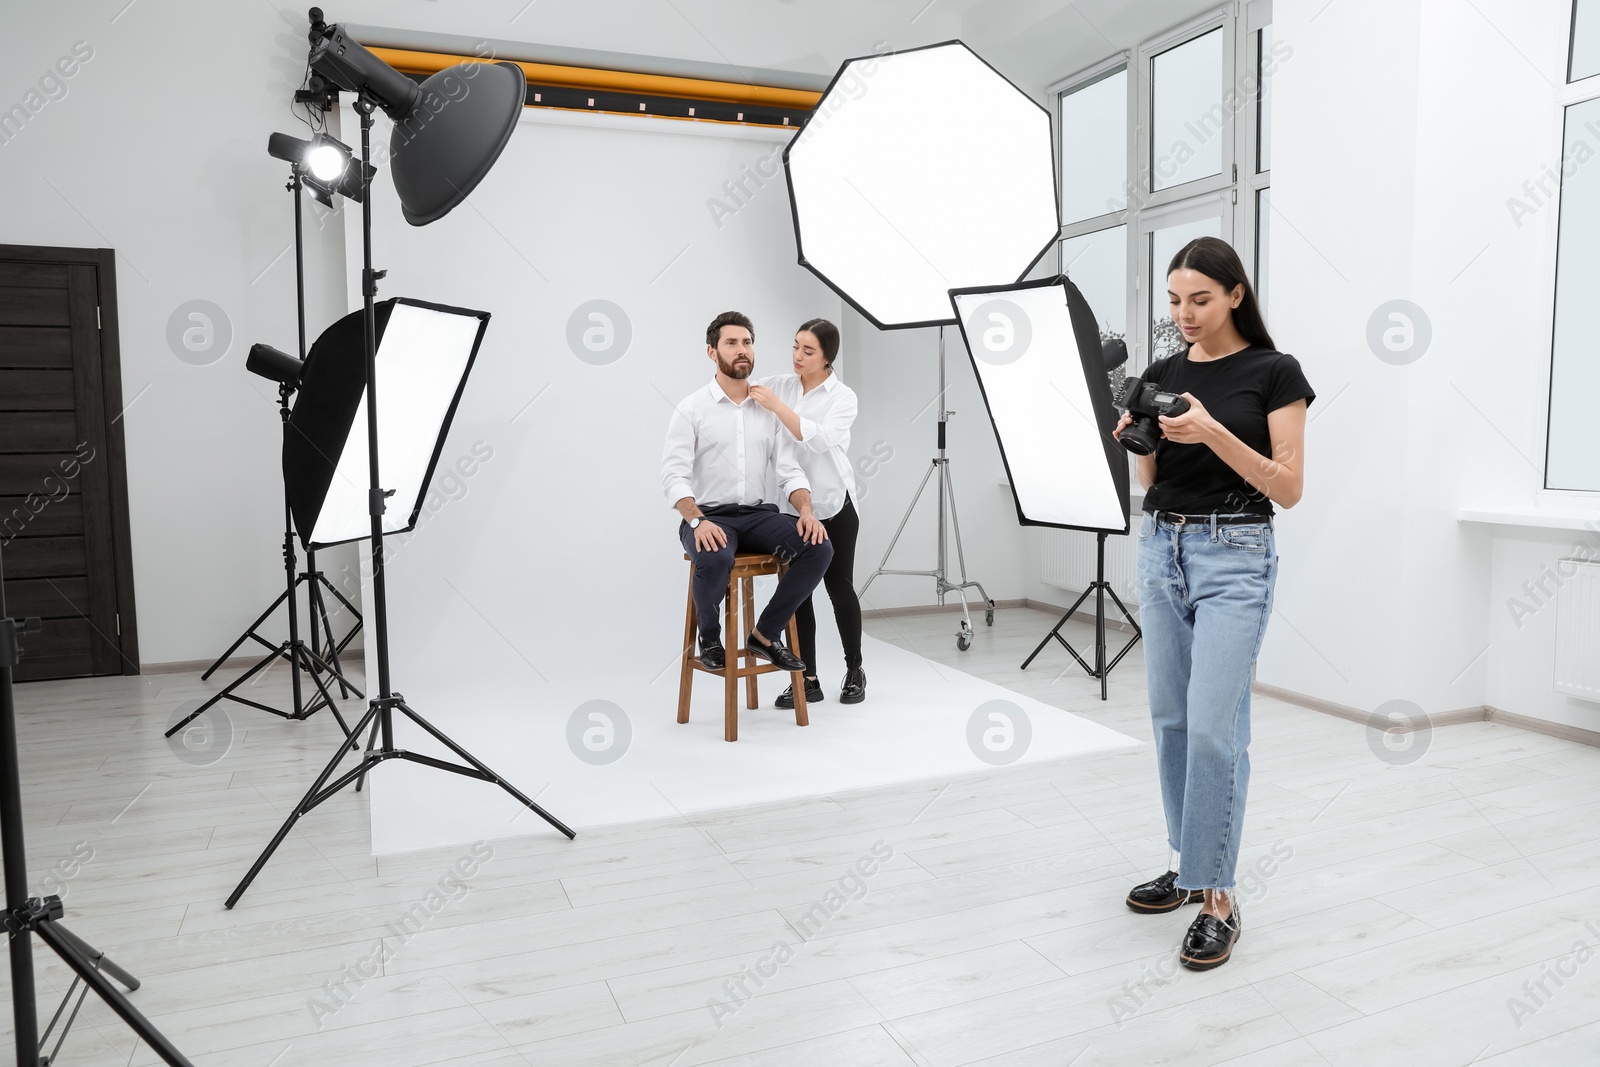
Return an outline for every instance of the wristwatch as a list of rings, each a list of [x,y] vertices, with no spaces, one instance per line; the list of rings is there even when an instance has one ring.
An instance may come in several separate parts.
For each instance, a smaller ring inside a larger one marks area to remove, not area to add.
[[[688,527],[692,530],[696,529],[706,516],[701,515],[688,520],[687,523]]]

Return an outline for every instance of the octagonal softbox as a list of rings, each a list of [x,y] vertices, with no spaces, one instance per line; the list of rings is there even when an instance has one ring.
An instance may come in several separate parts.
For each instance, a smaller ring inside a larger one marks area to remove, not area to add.
[[[841,66],[808,122],[783,153],[800,261],[880,329],[953,324],[950,289],[1016,283],[1048,252],[1057,235],[1059,213],[1049,112],[958,40],[932,46],[853,59]]]

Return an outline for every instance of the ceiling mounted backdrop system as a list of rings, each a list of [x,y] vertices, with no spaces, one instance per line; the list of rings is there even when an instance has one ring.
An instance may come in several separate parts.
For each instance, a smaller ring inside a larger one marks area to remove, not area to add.
[[[1050,250],[1060,226],[1049,112],[958,40],[941,44],[847,61],[833,79],[811,119],[784,154],[801,262],[881,329],[954,324],[949,290],[1017,282]]]
[[[817,92],[770,86],[521,61],[503,61],[520,68],[526,81],[524,106],[796,128],[803,126],[822,96]],[[459,63],[490,62],[478,57],[368,46],[373,54],[417,82]]]

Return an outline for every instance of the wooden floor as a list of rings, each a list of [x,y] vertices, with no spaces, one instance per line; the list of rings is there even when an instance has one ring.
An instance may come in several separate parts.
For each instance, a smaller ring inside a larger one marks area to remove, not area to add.
[[[306,819],[234,912],[220,904],[329,753],[338,734],[328,715],[292,724],[235,705],[225,755],[208,765],[181,761],[160,736],[175,710],[211,690],[189,675],[22,685],[18,697],[32,887],[65,896],[70,926],[145,981],[132,999],[198,1064],[280,1067],[309,1064],[599,1067],[961,1065],[1546,1065],[1600,1064],[1600,750],[1484,722],[1434,730],[1423,758],[1405,765],[1378,758],[1363,726],[1260,697],[1255,700],[1252,780],[1239,873],[1245,934],[1231,963],[1202,975],[1176,968],[1174,949],[1196,910],[1139,917],[1122,904],[1127,888],[1163,870],[1166,855],[1151,747],[649,824],[585,830],[573,843],[549,834],[399,856],[371,857],[364,798],[346,791]],[[1141,658],[1133,653],[1114,674],[1108,703],[1057,647],[1024,673],[1016,665],[1054,620],[1033,610],[1007,609],[960,654],[949,614],[871,620],[873,634],[1148,741]],[[157,1062],[103,1007],[86,1007],[60,1063],[92,1065]],[[812,723],[873,710],[836,704],[837,669]],[[66,970],[39,950],[41,986],[64,990]]]

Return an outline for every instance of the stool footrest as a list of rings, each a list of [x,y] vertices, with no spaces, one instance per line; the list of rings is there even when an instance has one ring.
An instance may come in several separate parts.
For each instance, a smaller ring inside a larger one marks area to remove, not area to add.
[[[692,679],[696,670],[719,676],[724,679],[725,741],[737,741],[738,681],[744,678],[748,707],[753,710],[759,706],[756,676],[769,673],[792,673],[796,724],[803,727],[809,724],[804,698],[803,672],[788,672],[744,648],[736,647],[725,651],[725,667],[719,670],[706,667],[696,653],[698,621],[694,597],[694,568],[692,556],[686,552],[684,557],[691,565],[683,651],[681,655],[679,702],[677,722],[688,724]],[[738,624],[741,605],[747,627],[755,624],[754,577],[769,575],[783,576],[787,571],[787,562],[769,554],[737,553],[729,577],[724,626],[729,635],[744,633]],[[787,633],[790,649],[799,648],[797,624],[792,617],[788,622]]]

